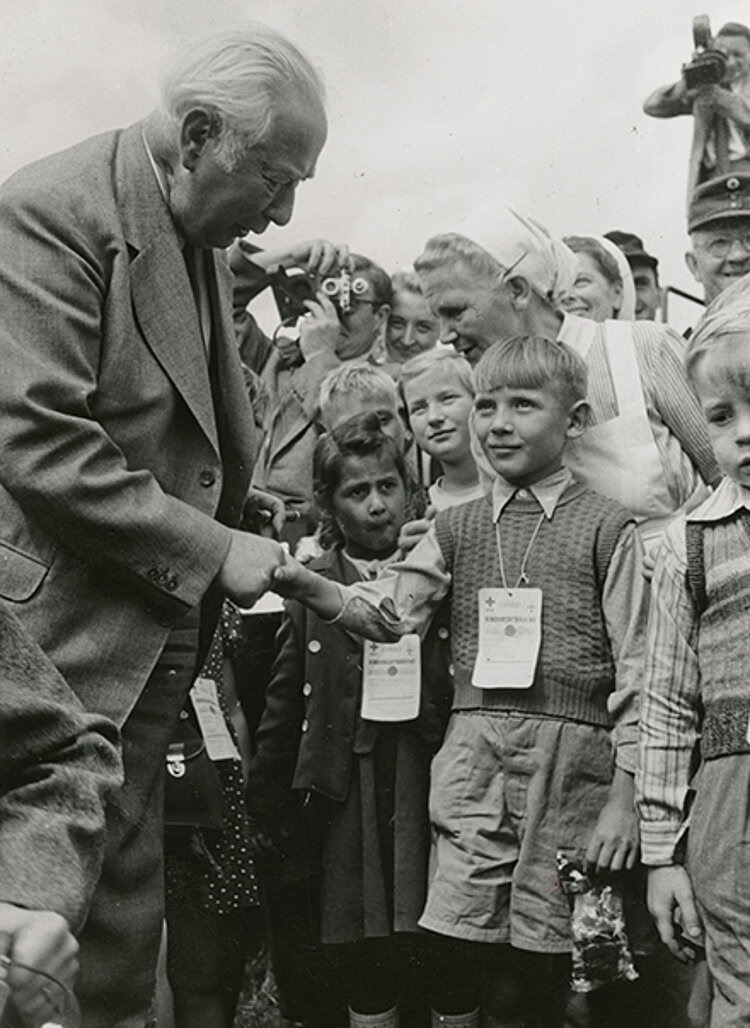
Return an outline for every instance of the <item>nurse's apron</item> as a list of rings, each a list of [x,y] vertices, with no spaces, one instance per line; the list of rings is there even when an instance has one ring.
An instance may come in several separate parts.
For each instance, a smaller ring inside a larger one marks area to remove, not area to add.
[[[665,474],[649,420],[629,322],[607,321],[602,325],[605,351],[610,370],[618,415],[604,423],[589,426],[581,437],[566,443],[565,463],[579,479],[591,488],[617,501],[635,515],[644,548],[649,549],[658,542],[667,523],[675,513],[675,503],[669,492]],[[596,334],[597,323],[589,321],[587,333],[571,344],[584,360]]]

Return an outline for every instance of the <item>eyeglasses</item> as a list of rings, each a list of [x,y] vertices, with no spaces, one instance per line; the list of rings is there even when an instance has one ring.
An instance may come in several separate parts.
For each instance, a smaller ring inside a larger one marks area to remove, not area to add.
[[[699,242],[698,247],[717,259],[726,257],[730,251],[734,242],[739,242],[745,253],[750,253],[750,230],[739,233],[735,233],[727,236],[715,236]]]

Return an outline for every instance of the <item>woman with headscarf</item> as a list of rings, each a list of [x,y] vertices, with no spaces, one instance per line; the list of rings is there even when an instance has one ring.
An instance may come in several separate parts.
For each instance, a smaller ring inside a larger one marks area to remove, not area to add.
[[[603,237],[581,236],[569,236],[563,241],[577,255],[577,271],[574,281],[561,298],[560,305],[564,311],[594,321],[616,320],[627,321],[633,320],[635,315],[635,287],[629,265],[624,255],[615,244]]]

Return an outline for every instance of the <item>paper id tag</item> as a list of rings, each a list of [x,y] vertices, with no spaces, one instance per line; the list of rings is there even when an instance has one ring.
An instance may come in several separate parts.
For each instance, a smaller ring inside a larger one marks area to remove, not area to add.
[[[240,754],[230,734],[219,703],[216,683],[213,679],[198,677],[191,689],[190,695],[204,741],[209,759],[213,761],[228,760],[241,760]]]
[[[378,643],[366,641],[364,645],[363,678],[361,717],[367,720],[386,722],[394,722],[411,720],[417,717],[419,711],[421,678],[420,671],[420,642],[417,634],[406,634],[396,643]]]
[[[473,685],[480,688],[529,688],[533,683],[541,639],[542,590],[538,588],[507,589],[499,588],[483,588],[478,591],[479,619],[479,644],[472,680]]]

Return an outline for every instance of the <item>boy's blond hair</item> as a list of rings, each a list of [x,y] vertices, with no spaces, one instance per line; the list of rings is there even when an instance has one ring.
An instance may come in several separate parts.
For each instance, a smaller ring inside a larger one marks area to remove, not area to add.
[[[473,375],[471,366],[464,356],[447,347],[437,347],[416,355],[408,360],[402,365],[400,377],[400,389],[403,397],[405,384],[421,375],[442,365],[454,373],[459,384],[469,395],[473,396],[475,391]]]
[[[587,387],[587,370],[583,361],[575,351],[565,344],[538,336],[520,335],[493,344],[482,356],[474,370],[474,379],[476,392],[489,392],[502,386],[514,388],[542,389],[550,388],[567,407],[586,399]]]
[[[395,382],[387,373],[366,362],[356,362],[348,361],[331,371],[321,383],[319,399],[320,421],[327,430],[332,427],[330,418],[333,407],[344,398],[348,402],[363,398],[381,397],[393,406],[393,410],[397,412],[399,407],[399,399]],[[352,416],[360,412],[354,408]]]

